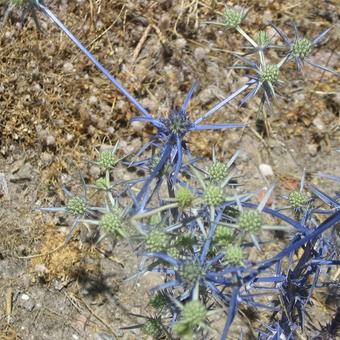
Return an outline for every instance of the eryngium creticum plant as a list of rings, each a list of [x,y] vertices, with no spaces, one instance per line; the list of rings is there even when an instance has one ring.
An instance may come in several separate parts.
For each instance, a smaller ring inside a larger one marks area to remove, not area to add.
[[[67,199],[65,206],[39,210],[64,213],[74,218],[67,241],[73,237],[79,224],[97,227],[101,232],[98,242],[106,236],[129,241],[140,258],[139,271],[130,277],[136,279],[148,272],[156,272],[164,278],[164,283],[153,288],[154,295],[149,303],[157,310],[154,315],[144,317],[145,322],[139,325],[142,331],[155,338],[178,337],[185,339],[215,337],[226,339],[239,309],[246,305],[259,313],[266,309],[271,316],[259,335],[261,339],[284,336],[292,339],[305,324],[307,310],[317,289],[329,287],[336,279],[331,269],[339,263],[336,227],[340,224],[339,194],[326,193],[323,188],[302,184],[299,190],[287,194],[288,213],[283,213],[281,207],[270,207],[268,202],[275,188],[270,185],[260,203],[254,203],[258,193],[247,191],[237,171],[238,150],[229,162],[218,158],[213,153],[212,162],[192,157],[185,139],[189,133],[205,130],[243,127],[243,123],[231,124],[210,124],[202,122],[240,95],[240,104],[245,104],[259,92],[263,103],[271,104],[284,66],[293,61],[301,71],[305,62],[334,74],[334,70],[313,63],[310,58],[313,51],[330,30],[325,31],[312,40],[302,36],[294,25],[295,36],[291,39],[280,29],[270,24],[285,42],[284,46],[273,45],[266,31],[260,31],[253,38],[242,28],[248,11],[237,8],[226,8],[224,21],[219,24],[242,35],[249,42],[244,55],[235,55],[243,64],[235,67],[247,70],[248,81],[195,120],[189,116],[189,105],[197,86],[197,82],[189,89],[181,107],[172,109],[167,117],[155,118],[98,61],[41,0],[23,1],[9,1],[10,9],[21,7],[36,19],[37,9],[53,21],[133,105],[141,115],[133,119],[153,125],[157,131],[137,155],[153,150],[147,162],[130,159],[124,162],[117,156],[118,144],[110,150],[102,151],[94,162],[102,169],[102,176],[94,183],[82,183],[83,193],[77,196],[64,188]],[[150,173],[143,179],[137,178],[124,182],[116,179],[115,170],[119,164],[149,165]],[[262,230],[279,230],[286,233],[288,242],[282,249],[267,250],[271,240]],[[225,316],[225,324],[222,330],[217,331],[209,327],[216,312]],[[273,48],[281,48],[284,54],[278,62],[271,61],[268,51]],[[91,203],[93,196],[88,193],[92,190],[101,197],[100,204]],[[258,260],[249,260],[249,254],[254,251],[258,253]],[[338,184],[337,175],[322,175]]]

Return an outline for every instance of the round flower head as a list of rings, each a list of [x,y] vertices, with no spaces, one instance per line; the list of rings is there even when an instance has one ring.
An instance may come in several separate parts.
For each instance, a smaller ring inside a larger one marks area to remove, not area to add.
[[[306,204],[307,200],[305,194],[299,191],[294,191],[289,194],[288,199],[289,203],[292,207],[292,208],[296,209],[300,208]]]
[[[261,79],[263,82],[266,81],[270,83],[274,83],[278,80],[280,72],[279,68],[277,65],[273,64],[269,64],[261,67],[260,75]]]
[[[308,39],[304,38],[298,38],[300,39],[296,39],[292,47],[292,52],[294,56],[302,59],[302,60],[308,56],[311,53],[312,49],[312,44]]]
[[[150,300],[149,305],[158,310],[160,310],[166,307],[169,303],[169,298],[163,293],[159,292],[152,296]]]
[[[219,186],[213,185],[214,184],[209,184],[204,191],[203,198],[206,204],[210,205],[211,206],[216,206],[223,203],[224,201],[224,193],[223,189]]]
[[[181,186],[177,189],[176,194],[176,200],[178,204],[179,207],[182,208],[190,207],[192,204],[195,198],[195,197],[191,191],[191,190],[186,187],[182,186]]]
[[[165,232],[158,230],[153,230],[146,236],[145,240],[145,244],[147,251],[154,252],[161,252],[166,250],[168,246],[168,236]]]
[[[194,327],[199,325],[203,323],[207,316],[207,311],[205,307],[205,306],[198,301],[188,301],[184,306],[181,315],[181,322],[188,324]]]
[[[241,229],[251,233],[257,232],[261,227],[262,226],[261,213],[257,210],[244,210],[240,215],[238,224]]]
[[[222,162],[216,161],[217,162],[213,162],[208,171],[208,173],[210,177],[213,181],[221,181],[225,179],[227,177],[228,173],[228,166]]]
[[[176,259],[179,259],[181,256],[180,251],[174,246],[167,249],[167,254],[172,257]]]
[[[180,109],[172,111],[169,115],[168,118],[164,119],[163,120],[164,125],[166,126],[170,133],[172,133],[178,136],[182,136],[186,134],[192,125],[192,123],[189,118],[186,112],[181,109]]]
[[[234,237],[233,232],[231,229],[225,226],[221,225],[217,225],[214,237],[214,243],[222,247],[226,247],[232,243]]]
[[[227,262],[232,265],[241,265],[243,261],[243,252],[240,246],[230,244],[227,248],[225,256]]]
[[[180,278],[186,285],[190,285],[191,286],[195,285],[198,280],[204,275],[204,271],[200,264],[196,262],[189,262],[185,263],[180,267],[178,271]]]
[[[123,213],[121,209],[117,207],[115,207],[112,211],[103,215],[100,221],[100,225],[108,232],[114,233],[117,229],[121,228],[123,221]]]
[[[242,22],[245,16],[244,11],[243,9],[239,10],[233,7],[231,8],[226,8],[224,15],[224,23],[227,29],[236,29]]]
[[[144,333],[150,336],[155,339],[159,339],[162,335],[163,331],[163,328],[160,320],[158,319],[150,319],[143,325],[142,329]]]
[[[73,196],[68,202],[66,208],[67,211],[73,215],[77,216],[82,215],[84,215],[86,211],[86,203],[84,199],[82,197],[78,196]]]
[[[108,170],[116,166],[117,162],[116,157],[113,151],[111,150],[105,150],[101,152],[99,156],[99,160],[98,162],[100,166],[106,170]]]

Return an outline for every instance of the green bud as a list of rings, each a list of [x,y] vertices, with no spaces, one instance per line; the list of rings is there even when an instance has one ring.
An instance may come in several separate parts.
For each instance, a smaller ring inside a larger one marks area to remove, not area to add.
[[[233,239],[234,239],[234,235],[233,231],[229,228],[225,226],[221,225],[217,225],[214,237],[214,243],[222,247],[225,247],[232,243]]]
[[[229,264],[234,265],[241,265],[243,262],[243,257],[244,255],[241,247],[237,245],[233,245],[231,244],[227,247],[226,251],[225,258]]]
[[[76,216],[82,215],[85,214],[86,210],[86,203],[84,199],[79,196],[73,196],[68,202],[66,208],[67,211],[72,214]]]
[[[186,208],[192,206],[193,200],[194,202],[195,197],[189,188],[181,186],[177,189],[176,194],[176,200],[180,208]]]
[[[242,22],[245,16],[243,10],[239,10],[235,8],[228,8],[225,10],[224,17],[224,22],[225,26],[229,29],[236,29]]]
[[[105,170],[109,170],[116,166],[117,164],[117,160],[115,155],[113,151],[112,153],[112,150],[105,150],[101,152],[99,156],[99,160],[98,162],[101,167]]]
[[[168,306],[169,302],[169,300],[167,296],[164,293],[158,292],[150,299],[149,305],[154,308],[158,310],[160,310]]]
[[[289,203],[292,207],[292,208],[296,209],[300,208],[306,204],[307,200],[305,194],[299,191],[294,191],[289,194],[288,199]]]
[[[100,225],[108,232],[114,233],[115,232],[119,229],[120,229],[123,223],[123,212],[120,208],[116,207],[114,207],[111,212],[107,213],[103,215],[100,221]]]
[[[143,325],[142,329],[144,333],[154,338],[154,339],[158,339],[162,336],[163,330],[162,324],[160,320],[158,319],[150,319]]]
[[[188,301],[184,306],[181,315],[181,322],[191,325],[193,327],[197,326],[204,322],[207,316],[207,311],[205,307],[205,306],[198,301]]]
[[[292,52],[294,56],[302,59],[303,60],[304,59],[311,53],[312,49],[312,44],[308,39],[304,38],[299,38],[293,43]]]
[[[269,36],[266,31],[260,31],[258,32],[257,32],[255,37],[255,41],[259,46],[260,47],[265,47],[270,43],[270,39]]]
[[[168,236],[165,232],[158,230],[153,230],[146,236],[145,240],[145,244],[147,251],[154,252],[162,252],[166,250],[168,246]]]
[[[195,285],[198,280],[204,275],[204,271],[200,264],[196,262],[187,262],[189,263],[185,263],[179,268],[178,272],[180,277],[186,285],[191,285],[191,286]]]
[[[229,170],[227,165],[221,162],[217,161],[210,166],[210,167],[208,171],[210,178],[214,181],[222,181],[226,178],[228,174],[228,170]]]
[[[269,64],[262,67],[261,68],[260,75],[261,79],[263,82],[266,81],[270,83],[274,83],[278,80],[280,72],[279,67],[275,64]]]
[[[254,233],[261,229],[262,224],[261,213],[257,210],[244,210],[240,215],[239,219],[239,223],[238,223],[240,228],[247,232]]]
[[[180,258],[181,255],[179,250],[175,247],[171,247],[167,249],[167,253],[168,255],[173,257],[177,259]]]
[[[206,204],[210,205],[211,206],[216,206],[223,203],[225,199],[224,197],[224,193],[223,189],[219,186],[213,185],[214,184],[209,184],[204,191],[203,198]]]

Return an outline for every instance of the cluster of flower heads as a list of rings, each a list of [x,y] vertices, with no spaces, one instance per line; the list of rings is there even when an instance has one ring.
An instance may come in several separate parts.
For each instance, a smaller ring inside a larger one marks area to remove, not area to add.
[[[300,190],[288,193],[286,210],[267,207],[275,185],[268,187],[260,203],[252,203],[259,192],[246,191],[237,172],[238,150],[228,162],[213,155],[211,163],[193,157],[185,142],[185,136],[194,131],[243,127],[243,124],[201,124],[211,115],[237,97],[241,97],[240,104],[245,104],[261,90],[263,103],[271,104],[283,65],[293,61],[299,71],[308,63],[325,71],[336,72],[312,62],[310,58],[312,52],[329,31],[325,31],[312,40],[302,37],[294,24],[295,36],[291,39],[280,29],[269,23],[284,41],[285,47],[273,45],[267,32],[260,30],[253,39],[241,28],[249,11],[227,7],[223,21],[213,23],[240,33],[250,45],[244,55],[235,55],[243,64],[234,67],[247,70],[249,80],[225,99],[193,121],[188,114],[189,103],[198,83],[193,85],[180,108],[173,109],[166,118],[154,118],[97,60],[41,0],[10,0],[9,10],[22,5],[25,13],[32,13],[37,25],[36,11],[40,11],[54,22],[134,106],[141,114],[136,120],[152,124],[157,131],[134,159],[120,158],[118,142],[111,150],[101,151],[94,163],[102,169],[102,176],[91,184],[83,183],[83,195],[75,195],[64,189],[67,200],[65,207],[39,209],[45,211],[66,213],[73,218],[73,224],[66,240],[70,240],[79,225],[94,226],[100,230],[99,243],[105,236],[134,240],[140,260],[139,271],[132,277],[137,279],[148,272],[155,272],[164,277],[164,283],[153,288],[149,305],[152,310],[151,315],[134,315],[144,321],[128,328],[138,328],[155,339],[178,337],[182,339],[206,338],[217,332],[211,325],[216,315],[225,315],[225,324],[219,335],[225,339],[239,310],[245,306],[257,310],[267,310],[267,321],[259,331],[259,339],[293,339],[296,333],[305,326],[307,311],[313,299],[313,290],[332,286],[336,280],[327,269],[339,264],[336,242],[336,227],[340,222],[340,194],[331,195],[312,185],[307,186],[302,175]],[[289,236],[288,245],[268,258],[269,240],[262,240],[264,230],[285,232]],[[146,170],[147,176],[123,182],[115,177],[115,169],[119,166],[132,166]],[[267,62],[266,51],[281,47],[284,55],[278,63]],[[100,196],[100,206],[93,205],[91,201],[96,195],[89,195],[90,190]],[[153,156],[140,160],[135,160],[150,148]],[[340,178],[334,175],[320,174],[326,178],[340,184]],[[250,260],[249,256],[252,250],[258,251],[258,261]]]

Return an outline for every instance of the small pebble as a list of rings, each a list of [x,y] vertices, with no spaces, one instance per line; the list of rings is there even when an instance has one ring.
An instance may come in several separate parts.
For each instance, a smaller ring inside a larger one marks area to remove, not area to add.
[[[267,164],[260,164],[259,167],[261,173],[264,177],[273,176],[273,171],[271,166]]]
[[[22,300],[27,301],[31,298],[26,294],[22,294],[21,297]]]
[[[315,156],[317,155],[318,148],[317,144],[308,144],[307,146],[310,156],[314,157]]]
[[[326,127],[324,123],[320,117],[316,117],[313,121],[313,123],[318,130],[322,132],[325,132],[326,131]]]
[[[68,62],[66,62],[63,66],[63,71],[66,73],[72,73],[74,68],[72,63]]]
[[[206,58],[207,52],[205,48],[199,47],[197,48],[196,48],[194,52],[194,56],[196,60],[196,61],[200,61]]]
[[[56,144],[56,140],[54,136],[52,135],[50,135],[46,137],[46,145],[50,146],[54,146]]]
[[[187,42],[184,38],[180,38],[175,40],[175,44],[176,50],[181,50],[185,48],[187,44]]]
[[[91,177],[95,178],[99,178],[101,171],[101,169],[97,166],[91,166],[89,172],[89,173],[91,176]]]
[[[89,105],[94,106],[98,103],[98,100],[96,96],[90,96],[88,100],[89,104]]]

